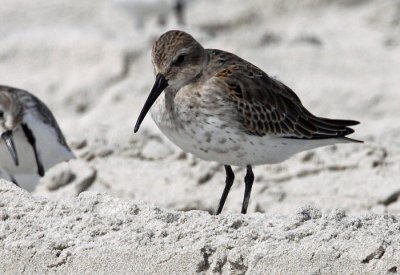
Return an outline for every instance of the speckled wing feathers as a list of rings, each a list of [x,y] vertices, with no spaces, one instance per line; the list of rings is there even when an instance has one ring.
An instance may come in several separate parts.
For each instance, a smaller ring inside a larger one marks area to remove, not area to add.
[[[335,120],[317,117],[312,114],[304,107],[296,94],[288,87],[277,80],[270,77],[257,67],[233,54],[218,50],[208,50],[210,57],[209,66],[215,71],[214,78],[218,79],[219,85],[228,93],[228,97],[235,104],[237,112],[237,117],[246,132],[250,134],[259,136],[270,135],[292,138],[307,139],[314,139],[342,137],[354,132],[349,126],[358,124],[358,122],[349,120]]]

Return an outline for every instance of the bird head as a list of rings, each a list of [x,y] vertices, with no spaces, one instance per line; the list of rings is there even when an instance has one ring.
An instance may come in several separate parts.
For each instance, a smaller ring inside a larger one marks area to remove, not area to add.
[[[141,123],[151,107],[164,90],[168,87],[170,91],[176,91],[178,90],[192,80],[201,75],[207,59],[207,55],[203,47],[190,35],[182,31],[168,31],[159,37],[154,44],[152,50],[152,61],[156,77],[153,87],[143,107],[135,126],[135,132],[137,132]]]
[[[19,162],[17,152],[14,144],[13,137],[13,133],[22,120],[22,114],[23,110],[22,105],[18,100],[19,99],[8,90],[10,89],[0,89],[0,135],[5,145],[8,149],[16,166]]]

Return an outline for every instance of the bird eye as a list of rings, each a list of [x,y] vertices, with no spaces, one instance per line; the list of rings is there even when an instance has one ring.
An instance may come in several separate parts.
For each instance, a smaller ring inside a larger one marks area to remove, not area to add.
[[[1,120],[4,116],[4,113],[1,109],[0,111],[0,118]]]
[[[174,63],[175,66],[178,66],[183,64],[186,59],[186,55],[182,54],[178,56],[173,63]]]

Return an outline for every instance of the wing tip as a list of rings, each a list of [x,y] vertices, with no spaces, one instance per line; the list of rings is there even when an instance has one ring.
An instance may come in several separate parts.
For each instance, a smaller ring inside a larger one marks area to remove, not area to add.
[[[360,143],[363,141],[361,141],[345,137],[347,136],[354,133],[356,131],[352,128],[350,128],[350,126],[354,126],[360,124],[360,122],[355,120],[339,119],[331,119],[320,117],[319,117],[314,121],[320,123],[316,126],[320,130],[324,130],[324,133],[318,134],[314,136],[317,138],[346,138],[352,141]],[[330,133],[325,133],[327,132],[332,132]]]
[[[339,119],[332,119],[320,117],[317,118],[319,119],[325,123],[334,126],[354,126],[360,124],[360,122],[355,120]]]
[[[336,129],[336,131],[332,130],[329,132],[325,131],[324,133],[313,133],[310,137],[302,136],[285,136],[285,138],[296,139],[305,139],[312,140],[327,139],[331,139],[340,138],[345,139],[350,142],[363,143],[363,141],[350,138],[346,137],[352,134],[356,131],[355,130],[347,126],[340,129]]]

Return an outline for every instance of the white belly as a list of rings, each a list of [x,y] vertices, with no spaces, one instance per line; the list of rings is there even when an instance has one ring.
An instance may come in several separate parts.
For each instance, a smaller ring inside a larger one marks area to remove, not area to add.
[[[14,175],[22,172],[26,174],[33,174],[37,172],[37,167],[35,158],[33,150],[31,146],[28,142],[20,126],[13,132],[13,138],[19,160],[19,165],[17,166],[15,165],[10,153],[3,140],[0,138],[0,167],[5,171],[10,174]]]
[[[30,115],[26,115],[24,119],[35,136],[36,143],[36,147],[43,165],[44,170],[46,171],[60,162],[74,158],[74,154],[66,147],[60,144],[54,130],[46,124],[42,123],[41,121]],[[22,174],[29,175],[38,173],[38,168],[33,149],[31,145],[28,141],[21,127],[20,126],[13,132],[14,142],[19,159],[19,166],[15,165],[9,152],[3,141],[0,142],[0,169],[11,175],[20,175]]]
[[[293,155],[299,152],[337,143],[346,142],[344,139],[329,139],[311,140],[289,139],[271,136],[266,136],[260,137],[241,132],[238,129],[226,127],[226,122],[218,120],[216,117],[206,117],[203,123],[196,123],[196,120],[186,121],[181,121],[181,127],[171,127],[171,121],[164,121],[156,114],[151,116],[162,132],[174,143],[184,151],[192,154],[204,160],[215,161],[226,165],[241,166],[267,164],[279,163],[289,158]]]

